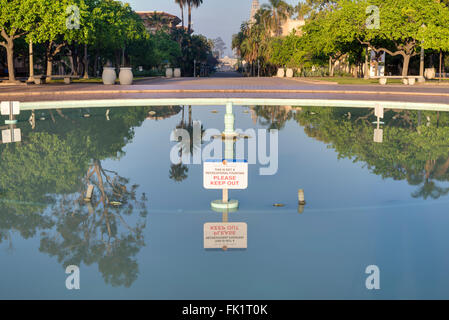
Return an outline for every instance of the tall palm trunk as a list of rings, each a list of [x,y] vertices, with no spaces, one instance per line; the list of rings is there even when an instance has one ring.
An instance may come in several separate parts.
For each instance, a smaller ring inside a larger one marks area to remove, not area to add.
[[[182,3],[180,4],[181,12],[182,21],[182,25],[183,31],[185,26],[184,15],[184,8]]]
[[[192,29],[192,4],[189,0],[188,7],[188,32],[190,35],[190,33]]]

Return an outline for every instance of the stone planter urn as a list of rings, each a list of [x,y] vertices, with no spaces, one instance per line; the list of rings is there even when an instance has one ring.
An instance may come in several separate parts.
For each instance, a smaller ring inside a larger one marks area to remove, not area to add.
[[[434,79],[436,76],[436,69],[434,68],[426,68],[424,73],[424,77],[427,79]]]
[[[416,79],[414,78],[409,78],[408,80],[408,84],[411,85],[415,85],[415,83]]]
[[[279,68],[277,72],[277,77],[282,78],[285,76],[285,72],[284,68]]]
[[[166,77],[168,78],[172,78],[173,76],[173,69],[171,68],[167,68],[166,71]]]
[[[179,68],[175,68],[174,71],[174,77],[176,78],[180,78],[181,76],[181,69]]]
[[[120,70],[119,77],[121,86],[122,85],[131,85],[133,82],[133,77],[132,68],[126,67],[121,67]]]
[[[387,78],[383,77],[382,76],[379,80],[379,83],[382,85],[386,85],[387,83]]]
[[[116,75],[115,68],[111,67],[104,67],[102,76],[103,84],[106,85],[111,85],[115,84],[115,81],[117,77]]]
[[[294,72],[292,68],[288,68],[286,71],[286,77],[288,78],[292,78],[294,74]]]

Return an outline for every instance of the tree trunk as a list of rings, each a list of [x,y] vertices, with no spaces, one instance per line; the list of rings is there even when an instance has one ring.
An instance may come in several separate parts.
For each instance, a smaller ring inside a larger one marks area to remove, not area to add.
[[[411,56],[406,54],[402,57],[404,58],[403,65],[402,75],[403,77],[407,77],[408,76],[408,72]]]
[[[422,78],[424,77],[425,61],[425,53],[424,48],[421,48],[420,57],[420,74],[419,74]]]
[[[370,78],[369,69],[369,53],[368,46],[365,51],[365,61],[363,73],[364,73],[364,79],[368,79]]]
[[[88,65],[88,55],[87,44],[85,44],[84,47],[84,77],[82,78],[87,79],[89,79],[88,70],[89,66]]]
[[[334,77],[335,69],[335,65],[338,60],[336,59],[334,62],[332,58],[331,57],[329,61],[330,65],[329,76],[332,77]]]
[[[69,56],[70,67],[71,69],[71,74],[74,75],[76,73],[75,70],[73,55],[71,53]]]
[[[6,48],[7,52],[7,61],[8,67],[9,81],[14,81],[16,80],[15,76],[14,63],[14,45],[13,40],[9,41],[8,39]]]
[[[94,65],[94,77],[97,77],[98,75],[98,57],[99,59],[98,52],[95,56]]]
[[[47,60],[47,65],[46,80],[49,81],[52,79],[52,71],[53,61],[51,57],[48,57]]]
[[[184,32],[185,23],[184,18],[184,9],[182,3],[180,6],[181,10],[182,20],[182,26]]]

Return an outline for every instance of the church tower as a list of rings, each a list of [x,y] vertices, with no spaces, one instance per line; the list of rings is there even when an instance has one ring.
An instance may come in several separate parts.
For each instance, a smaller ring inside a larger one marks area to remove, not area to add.
[[[252,2],[251,13],[250,22],[255,22],[255,16],[257,12],[260,8],[260,5],[258,0],[253,0]]]

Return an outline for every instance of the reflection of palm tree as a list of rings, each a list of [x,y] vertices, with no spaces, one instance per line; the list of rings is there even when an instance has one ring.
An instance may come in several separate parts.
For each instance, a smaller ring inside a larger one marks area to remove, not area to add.
[[[169,178],[177,182],[181,182],[187,178],[188,177],[187,172],[188,174],[188,170],[187,166],[186,166],[181,163],[177,164],[173,164],[172,163],[169,175],[170,174]]]
[[[203,142],[203,138],[205,131],[202,124],[199,128],[195,126],[199,125],[193,121],[192,114],[192,108],[190,105],[188,108],[188,120],[186,123],[185,119],[184,106],[182,108],[182,118],[180,122],[176,127],[174,131],[175,136],[178,137],[178,153],[181,160],[181,164],[172,164],[169,174],[170,178],[178,182],[185,180],[187,177],[188,170],[186,166],[182,164],[183,154],[187,156],[193,155],[195,151],[201,150],[201,145]],[[187,132],[189,139],[182,139],[182,134],[178,133],[178,131],[184,130]],[[193,134],[197,132],[198,129],[200,134],[199,140]]]
[[[449,188],[443,188],[436,185],[434,181],[429,181],[431,180],[426,179],[424,183],[421,188],[420,188],[415,192],[411,195],[415,198],[422,198],[427,199],[429,196],[433,199],[437,199],[449,193]]]
[[[423,185],[415,192],[411,195],[415,198],[422,198],[426,199],[430,197],[434,199],[437,199],[449,193],[449,188],[444,188],[439,186],[435,183],[434,179],[441,179],[446,173],[449,168],[449,158],[444,162],[441,161],[427,160],[424,169],[425,170],[424,175],[422,175],[419,183],[417,184],[423,183]]]

